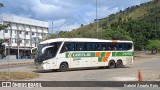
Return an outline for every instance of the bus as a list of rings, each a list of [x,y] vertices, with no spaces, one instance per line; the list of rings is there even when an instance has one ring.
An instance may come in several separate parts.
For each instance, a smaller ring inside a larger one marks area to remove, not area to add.
[[[118,40],[105,40],[101,39],[83,38],[54,38],[56,39],[51,39],[40,42],[37,48],[38,51],[37,52],[36,58],[34,60],[35,67],[38,69],[45,70],[52,70],[67,71],[67,70],[72,68],[95,67],[109,67],[110,69],[115,68],[120,68],[128,64],[132,64],[133,62],[133,52],[134,50],[133,43],[132,41]]]

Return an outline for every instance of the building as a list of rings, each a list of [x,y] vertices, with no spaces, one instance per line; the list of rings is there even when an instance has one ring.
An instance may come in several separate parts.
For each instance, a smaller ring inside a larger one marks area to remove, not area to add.
[[[0,39],[2,39],[9,42],[6,43],[6,53],[12,55],[19,56],[21,58],[31,55],[31,48],[36,47],[39,41],[41,40],[48,35],[49,31],[48,30],[49,25],[48,22],[41,21],[27,18],[12,15],[6,14],[2,14],[4,15],[0,16],[0,24],[7,24],[9,25],[7,29],[3,30],[0,31]]]

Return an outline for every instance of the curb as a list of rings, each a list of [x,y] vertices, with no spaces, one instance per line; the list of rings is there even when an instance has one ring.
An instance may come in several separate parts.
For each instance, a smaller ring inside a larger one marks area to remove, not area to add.
[[[18,63],[9,63],[9,65],[14,65],[23,64],[34,64],[34,62],[20,62]],[[7,63],[5,64],[0,64],[0,66],[4,66],[8,65]]]

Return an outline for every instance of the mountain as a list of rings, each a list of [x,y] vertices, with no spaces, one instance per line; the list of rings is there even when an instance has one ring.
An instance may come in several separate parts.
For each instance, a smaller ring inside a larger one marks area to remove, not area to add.
[[[73,31],[61,31],[56,34],[52,34],[50,37],[50,38],[63,37],[72,37],[87,38],[91,38],[110,39],[129,40],[130,40],[134,41],[135,47],[138,50],[144,49],[149,44],[149,40],[159,40],[160,38],[160,0],[152,0],[152,1],[138,5],[126,8],[124,11],[120,11],[115,14],[112,14],[104,18],[98,20],[98,32],[97,34],[96,27],[96,22],[85,25],[84,27],[83,23],[80,28],[72,30]]]

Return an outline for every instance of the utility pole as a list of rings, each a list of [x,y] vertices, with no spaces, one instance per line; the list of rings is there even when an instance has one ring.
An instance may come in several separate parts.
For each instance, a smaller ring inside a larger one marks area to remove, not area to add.
[[[97,0],[96,1],[96,35],[98,39],[98,13],[97,6],[98,8],[97,1]]]
[[[12,44],[12,24],[13,23],[9,22],[10,30],[10,37],[8,41],[8,60],[7,58],[8,66],[8,75],[10,81],[10,61],[9,63],[10,57],[10,51]]]
[[[53,33],[53,20],[52,22],[52,35]]]
[[[19,48],[20,40],[18,32],[17,33],[17,42],[18,54],[18,60],[20,56],[19,53]]]

